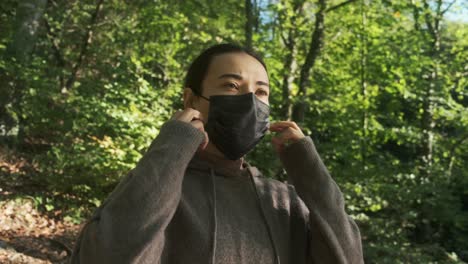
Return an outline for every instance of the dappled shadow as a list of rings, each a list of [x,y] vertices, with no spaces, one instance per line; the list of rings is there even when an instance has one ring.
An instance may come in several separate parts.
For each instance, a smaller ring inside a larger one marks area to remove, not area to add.
[[[53,210],[47,210],[42,206],[38,206],[38,199],[50,196],[44,191],[45,187],[31,183],[29,173],[33,173],[29,167],[28,163],[22,160],[8,155],[8,157],[4,151],[0,157],[0,263],[27,263],[32,264],[55,263],[66,263],[71,255],[74,242],[79,231],[80,225],[65,221],[63,220],[62,208],[55,207]]]
[[[41,236],[37,237],[31,236],[15,236],[12,233],[10,238],[2,237],[3,248],[10,249],[5,251],[11,253],[6,255],[6,260],[11,259],[19,254],[30,257],[37,260],[42,260],[49,261],[52,263],[66,263],[71,255],[72,254],[70,240],[65,238],[62,236],[55,236],[49,237]]]

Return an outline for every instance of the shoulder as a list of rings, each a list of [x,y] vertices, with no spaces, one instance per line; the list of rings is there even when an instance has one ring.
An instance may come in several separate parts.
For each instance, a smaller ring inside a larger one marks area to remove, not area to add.
[[[281,192],[295,192],[294,186],[285,182],[277,180],[277,179],[266,177],[264,175],[257,167],[249,165],[248,169],[253,177],[256,183],[257,187],[261,187],[269,189],[274,191]]]
[[[287,203],[289,207],[300,208],[304,208],[302,205],[303,203],[296,191],[295,187],[291,184],[274,179],[266,177],[262,175],[254,176],[256,187],[259,191],[261,195],[265,196],[269,196],[273,199],[278,201],[282,201]]]

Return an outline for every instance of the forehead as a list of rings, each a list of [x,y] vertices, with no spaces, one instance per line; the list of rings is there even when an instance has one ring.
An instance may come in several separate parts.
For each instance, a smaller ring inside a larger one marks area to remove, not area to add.
[[[245,53],[238,52],[240,53],[227,53],[215,56],[212,60],[210,64],[209,68],[207,72],[207,77],[217,77],[223,74],[229,73],[233,73],[238,74],[244,77],[249,77],[256,76],[256,79],[263,81],[268,82],[268,76],[266,71],[262,64],[255,58]]]

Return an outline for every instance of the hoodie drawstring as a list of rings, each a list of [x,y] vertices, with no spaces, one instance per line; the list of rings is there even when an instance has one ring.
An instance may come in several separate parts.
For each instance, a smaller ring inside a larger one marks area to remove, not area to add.
[[[253,174],[251,167],[248,167],[250,173],[249,174],[251,181],[252,184],[254,188],[257,199],[258,204],[260,208],[261,214],[264,222],[267,228],[268,235],[273,249],[275,258],[275,262],[276,264],[280,264],[280,261],[277,248],[273,238],[273,234],[270,226],[267,219],[264,209],[263,209],[258,189],[257,188]]]
[[[212,242],[212,253],[211,264],[215,264],[216,254],[216,250],[217,230],[217,211],[216,206],[217,208],[216,201],[216,191],[215,176],[213,168],[211,168],[210,171],[212,182],[213,204],[213,230],[212,235],[213,233]]]

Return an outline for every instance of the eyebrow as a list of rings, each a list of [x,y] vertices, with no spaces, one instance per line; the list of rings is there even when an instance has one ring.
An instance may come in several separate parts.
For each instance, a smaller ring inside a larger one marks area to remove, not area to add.
[[[231,78],[238,80],[242,80],[243,79],[241,75],[233,73],[227,73],[219,76],[218,79]],[[257,81],[256,84],[258,85],[267,86],[265,87],[269,88],[269,84],[265,82],[261,81]]]

